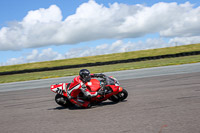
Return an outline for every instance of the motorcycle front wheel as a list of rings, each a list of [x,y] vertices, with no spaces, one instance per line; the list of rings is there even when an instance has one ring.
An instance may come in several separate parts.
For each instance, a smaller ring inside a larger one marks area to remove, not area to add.
[[[112,96],[108,99],[116,103],[124,100],[128,97],[128,93],[124,88],[121,93],[120,91],[117,95],[114,95]]]
[[[119,92],[118,95],[120,99],[120,101],[121,101],[125,100],[128,96],[128,92],[124,89],[123,88],[122,92]]]

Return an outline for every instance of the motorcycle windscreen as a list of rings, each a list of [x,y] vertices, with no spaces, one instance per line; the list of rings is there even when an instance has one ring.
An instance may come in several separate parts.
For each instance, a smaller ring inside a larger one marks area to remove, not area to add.
[[[86,85],[88,89],[91,89],[89,90],[93,92],[94,91],[98,91],[100,88],[100,81],[96,79],[91,79],[89,83],[88,81]]]
[[[116,82],[112,77],[107,77],[106,80],[106,84],[109,85],[115,85],[115,81]]]

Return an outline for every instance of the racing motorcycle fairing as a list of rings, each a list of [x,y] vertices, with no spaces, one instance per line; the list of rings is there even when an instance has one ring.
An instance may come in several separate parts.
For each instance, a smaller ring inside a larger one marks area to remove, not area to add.
[[[91,92],[95,92],[98,91],[101,87],[99,80],[95,79],[91,79],[89,83],[88,81],[86,84],[86,86]]]
[[[68,96],[66,91],[67,89],[67,85],[68,87],[69,83],[61,83],[57,84],[51,85],[51,91],[58,94],[62,95],[66,97]]]

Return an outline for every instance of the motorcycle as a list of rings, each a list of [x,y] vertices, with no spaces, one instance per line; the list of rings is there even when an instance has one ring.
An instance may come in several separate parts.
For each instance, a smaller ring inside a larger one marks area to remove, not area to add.
[[[78,98],[84,100],[89,100],[92,105],[96,105],[108,99],[115,103],[117,103],[126,99],[128,95],[128,93],[125,89],[121,87],[117,79],[111,76],[110,77],[106,76],[104,76],[106,77],[102,80],[94,78],[90,80],[91,81],[86,83],[86,87],[92,91],[96,92],[101,91],[103,92],[103,95],[90,98],[91,99],[87,99],[82,92],[78,95]],[[67,92],[65,91],[70,85],[70,83],[60,83],[58,84],[51,85],[51,87],[50,88],[52,92],[56,93],[55,100],[55,102],[59,105],[63,107],[71,107],[74,105],[69,101]]]

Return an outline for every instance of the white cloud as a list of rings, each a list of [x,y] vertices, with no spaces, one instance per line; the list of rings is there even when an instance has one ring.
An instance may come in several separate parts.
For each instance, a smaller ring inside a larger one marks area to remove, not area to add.
[[[111,44],[102,44],[95,47],[85,47],[73,48],[64,54],[61,54],[55,51],[51,48],[48,48],[41,51],[41,52],[36,49],[32,50],[33,51],[26,56],[22,56],[18,58],[12,58],[5,62],[6,63],[1,63],[0,66],[9,65],[19,64],[35,62],[46,61],[63,59],[68,58],[73,58],[89,56],[99,55],[115,53],[125,52],[142,50],[159,48],[175,46],[180,45],[184,45],[189,44],[196,43],[200,42],[200,36],[195,36],[197,37],[179,37],[171,39],[167,42],[162,38],[149,38],[143,41],[133,42],[125,42],[122,40],[118,40],[114,42]]]
[[[5,63],[1,63],[2,66],[9,65],[21,64],[25,63],[25,61],[24,57],[20,57],[18,58],[12,58],[8,59]]]
[[[44,49],[41,54],[38,55],[38,57],[41,61],[52,60],[64,59],[64,56],[63,56],[57,52],[53,51],[52,48],[47,48],[49,49]]]
[[[186,4],[182,4],[178,6],[176,6],[176,9],[170,14],[174,16],[174,18],[170,24],[170,26],[165,29],[164,29],[161,31],[160,32],[161,36],[170,37],[188,37],[200,35],[200,7],[194,8],[192,6],[189,2],[184,3]]]
[[[23,25],[26,25],[27,23],[27,26],[32,25],[39,23],[44,23],[59,22],[62,20],[62,17],[60,9],[55,5],[50,6],[48,9],[46,9],[42,8],[38,10],[33,11],[29,11],[27,15],[28,16],[25,16],[22,22]]]
[[[26,58],[28,62],[33,62],[33,61],[38,59],[38,54],[39,54],[38,50],[34,49]]]
[[[14,58],[8,59],[5,63],[1,63],[0,65],[4,66],[7,65],[23,64],[26,63],[39,62],[44,61],[57,60],[66,58],[63,56],[65,55],[59,54],[59,53],[52,50],[52,48],[47,48],[49,49],[45,49],[40,52],[36,49],[32,50],[33,51],[26,56],[21,56],[17,58]]]
[[[49,49],[45,49],[41,51],[43,52],[39,53],[39,51],[35,49],[26,57],[26,61],[28,62],[32,62],[45,61],[53,60],[64,59],[64,56],[63,56],[57,52],[53,51],[52,48],[47,48]]]
[[[200,36],[194,36],[190,37],[176,37],[172,39],[170,39],[169,43],[171,44],[180,45],[193,44],[200,43]]]
[[[30,48],[39,47],[50,45],[72,44],[81,43],[79,42],[108,38],[122,39],[125,38],[134,38],[142,36],[153,33],[159,33],[163,37],[185,37],[200,36],[200,7],[194,7],[191,3],[187,2],[183,4],[171,3],[165,3],[163,2],[157,3],[149,7],[144,5],[136,4],[138,5],[132,5],[120,4],[116,3],[112,4],[107,7],[103,5],[97,4],[95,1],[91,0],[86,3],[84,3],[77,8],[76,13],[63,19],[61,11],[59,7],[55,5],[53,5],[46,9],[42,8],[34,11],[29,11],[27,15],[23,19],[21,22],[17,22],[7,27],[2,27],[0,30],[0,50],[18,50],[26,48]]]
[[[131,51],[135,51],[149,49],[160,48],[164,47],[173,46],[169,43],[166,43],[162,38],[158,38],[152,39],[150,38],[145,41],[132,42],[128,42],[126,43],[121,40],[118,40],[114,42],[111,44],[102,44],[95,47],[90,47],[84,48],[84,47],[76,49],[72,49],[68,51],[65,55],[66,58],[68,58],[83,57],[88,56],[99,55],[115,53],[126,52]]]
[[[58,42],[53,37],[56,33],[58,28],[61,24],[62,15],[60,9],[55,5],[51,5],[48,9],[44,9],[42,8],[38,10],[34,11],[29,11],[29,13],[24,17],[23,21],[14,23],[8,27],[4,27],[0,29],[0,50],[18,50],[26,48],[39,47],[47,45],[56,44]]]

